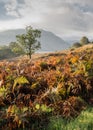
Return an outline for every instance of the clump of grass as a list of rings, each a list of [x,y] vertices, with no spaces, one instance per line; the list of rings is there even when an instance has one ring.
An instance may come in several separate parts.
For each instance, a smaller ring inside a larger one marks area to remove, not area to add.
[[[50,122],[48,126],[47,130],[93,130],[93,108],[90,107],[85,110],[81,112],[81,113],[77,118],[69,120],[64,119],[61,117],[55,117],[57,118],[52,117],[50,120]]]

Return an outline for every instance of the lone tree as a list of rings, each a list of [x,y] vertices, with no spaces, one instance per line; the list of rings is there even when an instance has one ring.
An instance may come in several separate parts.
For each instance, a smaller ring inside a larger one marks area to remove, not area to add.
[[[20,47],[26,55],[28,55],[31,60],[31,58],[32,54],[36,52],[35,51],[39,49],[40,47],[41,49],[40,41],[39,43],[38,38],[42,37],[41,36],[41,31],[36,29],[34,29],[30,26],[29,25],[26,29],[26,33],[24,34],[18,35],[16,36],[17,42],[16,42]]]

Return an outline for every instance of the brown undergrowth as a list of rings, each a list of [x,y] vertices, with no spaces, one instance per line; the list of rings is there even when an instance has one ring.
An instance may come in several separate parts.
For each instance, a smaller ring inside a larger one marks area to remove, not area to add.
[[[0,116],[1,114],[0,121],[0,129],[12,129],[27,128],[32,130],[37,129],[42,129],[43,125],[47,125],[49,117],[52,116],[59,115],[63,117],[64,118],[74,118],[78,116],[82,110],[84,110],[88,104],[92,106],[93,104],[93,47],[89,48],[87,46],[87,48],[79,50],[69,51],[67,53],[61,52],[57,53],[49,54],[46,56],[37,58],[37,60],[29,61],[30,60],[24,58],[16,61],[1,61],[0,64]]]

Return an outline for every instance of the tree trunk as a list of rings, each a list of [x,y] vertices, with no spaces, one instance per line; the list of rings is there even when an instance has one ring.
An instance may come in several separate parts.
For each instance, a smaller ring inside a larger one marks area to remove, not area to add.
[[[30,61],[32,57],[31,58],[32,55],[31,50],[32,52],[31,48],[31,44],[29,47],[29,55]]]
[[[29,54],[29,57],[31,61],[32,56],[31,58],[31,54]]]

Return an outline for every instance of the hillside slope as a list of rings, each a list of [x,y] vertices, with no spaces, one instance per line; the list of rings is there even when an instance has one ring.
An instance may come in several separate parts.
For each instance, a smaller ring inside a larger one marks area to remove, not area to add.
[[[48,52],[53,51],[51,52],[55,51],[62,50],[69,48],[70,45],[63,40],[62,39],[51,32],[43,30],[41,30],[41,36],[40,40],[41,44],[41,49],[38,51],[43,52]],[[1,32],[0,33],[0,45],[6,45],[13,41],[16,41],[16,35],[22,34],[26,32],[25,31],[24,29],[17,29],[15,30],[9,30]]]
[[[32,61],[25,57],[11,61],[11,62],[6,60],[0,62],[0,115],[1,113],[0,120],[0,128],[3,129],[7,129],[5,128],[12,129],[33,129],[38,130],[43,129],[48,130],[47,127],[51,116],[64,118],[68,120],[69,119],[75,118],[80,115],[81,111],[86,109],[90,104],[91,108],[93,105],[93,45],[91,44],[92,45],[87,45],[72,51],[68,50],[69,51],[62,51],[54,53],[48,53],[44,55],[41,54],[39,57],[33,57]],[[93,128],[93,122],[90,127],[89,125],[89,127]],[[91,116],[91,120],[92,118],[93,116]],[[47,121],[47,126],[46,124]],[[87,127],[88,129],[88,124]]]

